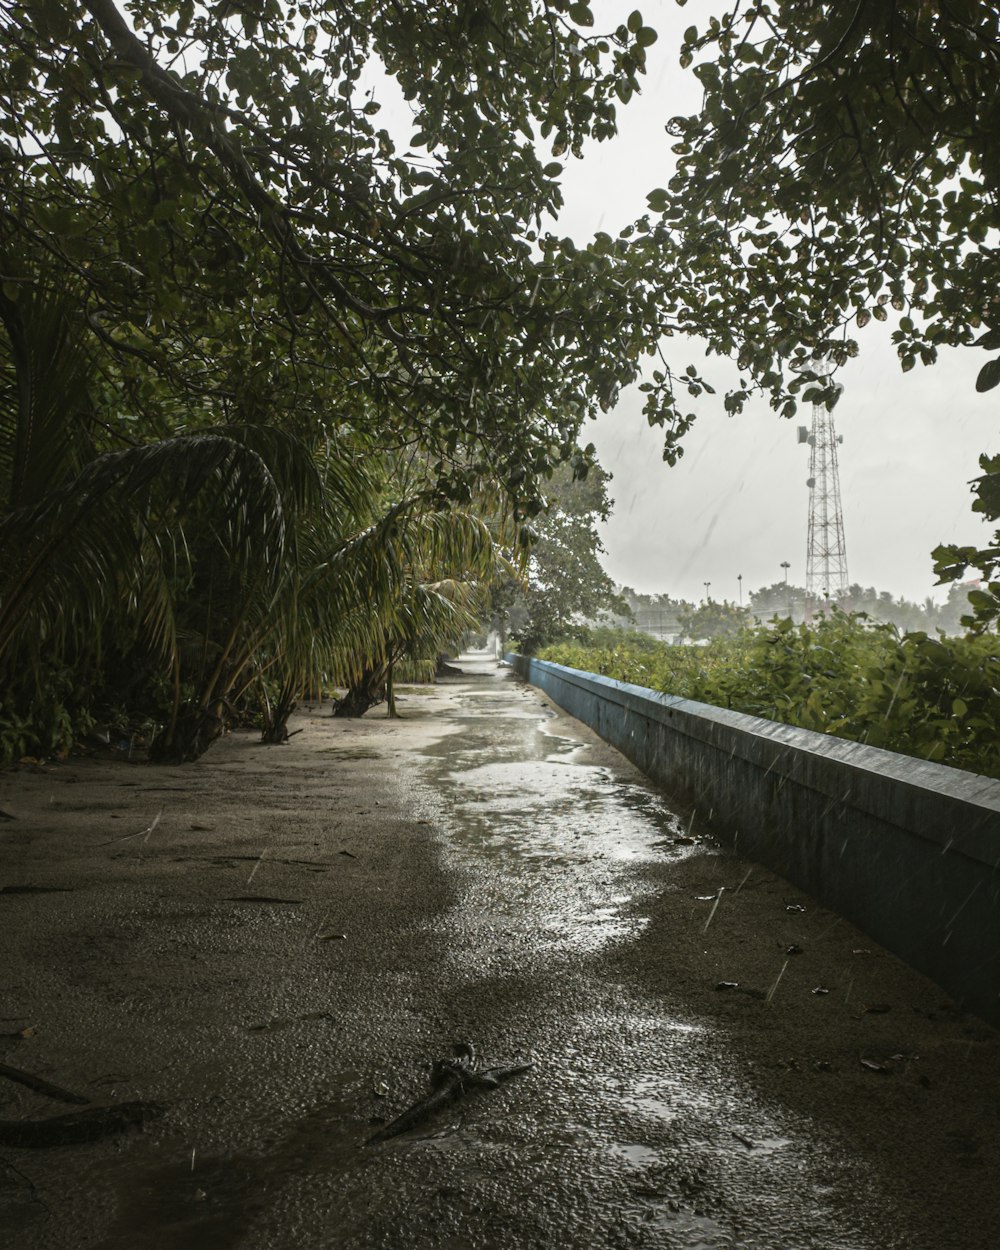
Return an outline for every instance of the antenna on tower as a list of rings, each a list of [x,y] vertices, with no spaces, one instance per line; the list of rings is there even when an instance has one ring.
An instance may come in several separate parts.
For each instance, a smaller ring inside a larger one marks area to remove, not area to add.
[[[811,430],[804,426],[798,426],[798,442],[810,445],[808,534],[807,541],[806,590],[810,598],[839,599],[846,595],[849,586],[843,518],[840,493],[837,448],[844,438],[837,435],[831,408],[844,387],[835,383],[835,394],[829,402],[814,402]],[[813,357],[808,366],[810,372],[821,377],[828,376],[834,368],[830,362]]]

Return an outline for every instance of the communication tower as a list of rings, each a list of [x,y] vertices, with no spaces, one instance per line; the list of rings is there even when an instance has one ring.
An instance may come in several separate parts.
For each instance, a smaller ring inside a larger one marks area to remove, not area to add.
[[[840,492],[837,448],[844,438],[837,435],[831,409],[824,403],[814,403],[811,430],[804,426],[798,426],[798,442],[808,444],[810,448],[810,463],[807,484],[810,490],[807,546],[806,591],[811,598],[836,600],[845,596],[849,588],[846,549]],[[814,372],[829,371],[828,367],[814,362],[811,366]],[[843,388],[837,387],[838,395]]]

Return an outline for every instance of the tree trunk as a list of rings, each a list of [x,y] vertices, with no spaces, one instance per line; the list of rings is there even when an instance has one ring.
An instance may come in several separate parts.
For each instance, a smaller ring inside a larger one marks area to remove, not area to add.
[[[287,726],[288,719],[298,705],[295,690],[286,685],[273,705],[265,704],[264,724],[261,736],[261,743],[272,745],[286,743],[289,736]]]
[[[398,712],[396,707],[394,681],[393,661],[391,659],[387,666],[386,687],[387,716],[390,718],[398,718]]]
[[[372,707],[385,701],[388,666],[384,663],[373,669],[365,669],[361,676],[349,687],[344,697],[334,702],[332,715],[336,717],[361,717]]]
[[[161,764],[178,764],[191,762],[199,758],[222,733],[225,727],[224,716],[224,706],[221,702],[209,707],[189,707],[180,712],[174,724],[163,729],[153,740],[149,749],[149,762]]]

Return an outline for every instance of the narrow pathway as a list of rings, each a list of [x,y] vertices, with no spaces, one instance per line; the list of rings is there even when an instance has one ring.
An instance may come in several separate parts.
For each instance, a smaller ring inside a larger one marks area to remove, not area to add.
[[[677,811],[616,753],[491,662],[463,660],[466,676],[430,690],[403,690],[400,721],[334,722],[319,709],[304,713],[289,748],[264,748],[237,734],[192,768],[155,770],[87,761],[45,771],[0,775],[0,807],[18,817],[1,831],[0,886],[60,887],[66,894],[0,893],[0,922],[12,939],[0,989],[12,1036],[0,1058],[101,1099],[156,1098],[170,1109],[143,1134],[55,1151],[0,1150],[0,1232],[24,1250],[554,1250],[632,1246],[679,1250],[997,1250],[1000,1051],[996,1032],[949,1006],[941,992],[780,879],[713,846],[690,811]],[[458,1103],[423,1129],[369,1149],[361,1143],[426,1089],[428,1062],[472,1039],[486,1065],[533,1060],[532,1072]],[[54,1113],[32,1093],[0,1086],[0,1119]],[[14,1040],[22,1020],[35,1032]]]
[[[506,1245],[803,1248],[854,1250],[887,1245],[866,1237],[853,1193],[849,1203],[830,1181],[838,1170],[836,1147],[825,1150],[804,1118],[765,1103],[737,1071],[722,1034],[629,976],[626,958],[648,927],[663,868],[703,852],[687,814],[680,814],[616,755],[542,701],[537,692],[493,683],[463,689],[455,732],[428,750],[430,783],[449,811],[446,864],[465,884],[444,922],[450,935],[456,989],[473,1001],[492,1003],[492,1030],[529,1041],[541,1071],[525,1089],[510,1091],[507,1124],[455,1138],[473,1169],[502,1145],[513,1192],[501,1197],[492,1218],[522,1223]],[[464,1217],[471,1225],[477,1199],[472,1188]],[[702,906],[690,922],[701,929],[709,911]]]

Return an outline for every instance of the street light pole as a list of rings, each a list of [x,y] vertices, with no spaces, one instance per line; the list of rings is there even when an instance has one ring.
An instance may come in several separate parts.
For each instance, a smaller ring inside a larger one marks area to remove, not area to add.
[[[711,584],[710,580],[703,583],[705,587],[705,597],[707,603],[709,600],[709,589]]]
[[[742,574],[738,574],[737,577],[739,589],[739,604],[742,608],[742,581],[743,579]]]

